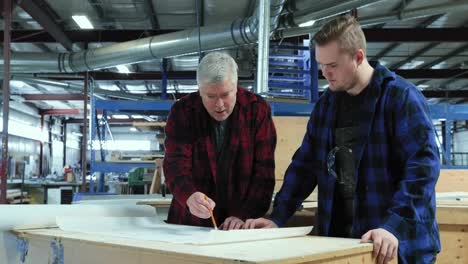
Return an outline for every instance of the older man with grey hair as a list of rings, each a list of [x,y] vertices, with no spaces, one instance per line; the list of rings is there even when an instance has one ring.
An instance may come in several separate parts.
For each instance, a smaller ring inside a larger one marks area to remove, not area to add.
[[[174,197],[169,212],[168,223],[201,226],[212,226],[213,222],[209,219],[212,212],[217,223],[222,223],[220,229],[237,229],[243,227],[245,219],[263,216],[270,206],[275,181],[274,176],[274,152],[276,145],[276,131],[272,120],[270,106],[263,98],[237,85],[237,65],[234,59],[226,53],[214,52],[203,57],[197,70],[197,82],[200,90],[182,98],[172,106],[166,126],[165,157],[163,165],[167,184]]]

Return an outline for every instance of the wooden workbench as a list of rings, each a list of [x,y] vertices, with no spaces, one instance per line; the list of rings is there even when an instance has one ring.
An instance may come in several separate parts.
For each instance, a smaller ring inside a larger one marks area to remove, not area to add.
[[[436,186],[437,198],[437,222],[439,227],[442,249],[438,256],[437,261],[438,264],[458,263],[463,264],[468,263],[468,170],[448,170],[440,170],[440,175]]]
[[[156,208],[169,208],[171,204],[172,199],[172,195],[170,195],[166,197],[156,198],[143,199],[137,202],[136,204],[139,205],[148,205],[152,206]]]
[[[16,235],[29,240],[29,248],[25,263],[29,264],[36,263],[49,263],[49,259],[54,259],[54,254],[51,245],[52,240],[58,241],[64,250],[64,263],[70,264],[87,263],[138,264],[161,263],[173,264],[182,263],[311,263],[374,263],[371,256],[372,244],[362,244],[356,239],[331,238],[308,236],[237,243],[199,246],[195,245],[175,244],[127,239],[115,237],[106,237],[80,233],[65,232],[59,229],[38,229],[32,230],[15,231]]]
[[[437,264],[468,263],[468,192],[465,195],[455,196],[457,198],[449,199],[441,197],[437,199],[437,220],[439,227],[442,249],[437,259],[438,259]],[[442,196],[439,193],[438,196]]]

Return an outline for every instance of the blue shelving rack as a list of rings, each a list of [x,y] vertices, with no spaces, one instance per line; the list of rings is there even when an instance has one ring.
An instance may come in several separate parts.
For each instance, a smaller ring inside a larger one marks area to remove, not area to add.
[[[132,111],[136,110],[141,111],[147,111],[145,110],[168,112],[173,103],[172,101],[134,101],[112,100],[93,100],[94,109],[92,112],[92,116],[91,120],[92,124],[91,139],[94,140],[97,136],[96,111],[102,110],[104,116],[109,112],[127,111],[126,110]],[[441,149],[445,161],[442,167],[452,169],[466,169],[466,166],[453,166],[450,161],[451,153],[450,147],[451,145],[450,131],[454,120],[468,120],[468,106],[462,105],[434,104],[436,105],[429,105],[432,119],[445,119],[446,125],[445,135],[446,143]],[[102,155],[100,161],[96,161],[95,152],[91,144],[91,150],[90,171],[92,175],[95,172],[101,172],[99,179],[97,179],[97,191],[100,192],[104,191],[104,176],[102,173],[109,172],[127,172],[133,168],[141,167],[150,168],[154,167],[154,164],[137,162],[131,163],[123,163],[109,162],[102,158],[106,155]],[[278,116],[309,116],[315,104],[310,102],[304,103],[270,102],[272,109],[273,115]],[[90,181],[90,190],[94,190],[94,182]],[[103,140],[105,135],[101,135]]]
[[[90,172],[92,176],[96,171],[101,173],[97,180],[97,192],[104,192],[105,180],[104,173],[109,172],[115,172],[122,173],[130,171],[133,168],[154,168],[154,163],[132,162],[124,163],[112,162],[105,161],[106,154],[101,147],[99,162],[96,159],[96,155],[93,142],[97,138],[104,142],[106,134],[102,124],[98,124],[97,115],[98,111],[102,111],[102,118],[101,122],[106,122],[108,114],[112,112],[113,113],[129,111],[130,112],[137,111],[168,112],[173,103],[172,101],[141,101],[119,100],[97,100],[93,97],[91,101],[92,106],[91,117],[91,129],[90,160]],[[94,186],[95,184],[91,176],[90,183],[90,192],[94,192]]]
[[[269,83],[268,81],[269,90],[268,94],[272,96],[286,97],[298,99],[306,99],[310,102],[316,102],[318,98],[318,73],[317,64],[315,60],[315,52],[309,49],[308,40],[304,40],[304,45],[300,46],[296,45],[281,45],[270,47],[269,64]]]

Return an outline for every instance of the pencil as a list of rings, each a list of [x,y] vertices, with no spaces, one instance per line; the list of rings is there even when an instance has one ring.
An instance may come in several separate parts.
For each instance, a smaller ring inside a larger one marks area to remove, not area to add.
[[[211,209],[209,208],[208,208],[211,218],[213,225],[216,231],[218,229],[213,213]],[[204,197],[207,202],[207,197],[205,194],[205,197]]]

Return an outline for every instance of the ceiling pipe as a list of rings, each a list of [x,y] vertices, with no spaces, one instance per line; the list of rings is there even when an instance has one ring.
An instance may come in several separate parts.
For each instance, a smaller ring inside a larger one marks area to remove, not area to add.
[[[13,75],[12,80],[22,81],[26,83],[33,84],[46,85],[64,89],[68,91],[79,92],[83,92],[84,88],[83,85],[64,82],[55,81],[46,79],[35,78],[31,78],[14,76]],[[124,99],[139,100],[159,100],[159,98],[149,96],[145,95],[141,95],[131,94],[123,92],[113,91],[98,88],[94,88],[94,94],[105,96],[110,96]]]
[[[113,67],[124,64],[130,64],[157,59],[188,54],[197,53],[200,36],[201,50],[206,51],[227,48],[256,43],[258,36],[258,27],[257,8],[255,14],[249,18],[240,19],[228,24],[215,25],[200,28],[200,35],[196,29],[191,29],[150,37],[115,44],[105,47],[68,53],[15,53],[12,57],[12,72],[84,72]],[[270,33],[276,28],[285,0],[271,0],[270,11]],[[4,64],[2,59],[0,65]]]
[[[291,14],[286,15],[290,17],[281,17],[282,24],[279,27],[280,29],[296,27],[301,24],[310,21],[314,21],[323,19],[358,8],[360,8],[383,1],[381,0],[349,0],[347,1],[342,1],[334,5],[330,5],[327,7],[323,7],[319,9],[315,6],[300,10]]]
[[[462,0],[464,1],[459,1],[448,4],[441,4],[428,6],[419,8],[409,9],[401,11],[390,12],[390,13],[373,16],[361,17],[357,17],[361,25],[366,26],[376,24],[384,23],[407,20],[430,16],[468,9],[468,0]],[[275,32],[273,37],[277,39],[300,36],[306,34],[317,32],[321,27],[324,24],[332,18],[328,18],[326,19],[322,19],[314,24],[313,26],[307,27],[286,28]],[[294,19],[300,21],[302,18],[295,15]]]
[[[286,11],[290,12],[288,13],[293,13],[300,10],[310,10],[310,12],[315,12],[335,6],[340,4],[344,2],[343,0],[334,0],[320,1],[300,0],[297,0],[293,1],[288,1],[285,7]]]
[[[106,47],[71,53],[12,53],[11,72],[78,72],[112,67],[122,64],[128,64],[165,57],[196,53],[198,46],[198,31],[192,29],[111,45]],[[218,25],[201,28],[201,44],[204,51],[254,43],[257,39],[257,32],[258,19],[256,18],[257,8],[253,16],[245,19],[235,21],[228,25]],[[371,16],[358,19],[362,25],[368,25],[410,19],[468,9],[467,1],[458,1],[450,4],[443,4],[389,13],[377,16]],[[322,19],[312,27],[293,28],[277,31],[274,35],[276,39],[297,36],[318,31],[320,27],[328,19]],[[285,0],[273,0],[271,6],[271,30],[276,27]],[[334,8],[325,9],[319,12],[323,15],[341,11],[338,7],[345,9],[350,8],[352,3],[357,4],[367,2],[362,1],[349,1]],[[293,14],[295,21],[306,20],[319,15],[306,14],[302,16],[300,11]],[[3,66],[3,57],[0,63]],[[1,65],[0,70],[4,70]]]
[[[270,11],[269,4],[270,6],[270,0],[259,0],[258,17],[259,22],[258,41],[257,69],[257,80],[255,88],[254,86],[254,91],[259,94],[266,94],[268,91],[268,77],[269,55],[269,51],[270,27],[269,23]]]
[[[77,79],[81,80],[86,79],[84,78],[86,77],[81,74],[55,74],[51,73],[47,74],[35,73],[26,73],[24,74],[18,73],[15,74],[16,77],[33,78],[41,78],[50,79],[48,78],[57,79],[66,79],[77,80]]]

